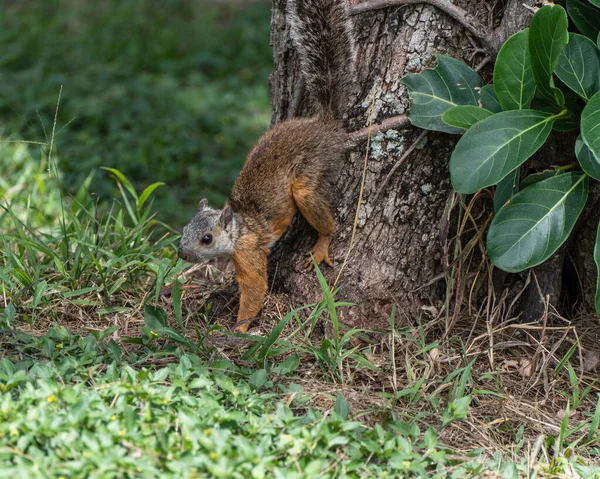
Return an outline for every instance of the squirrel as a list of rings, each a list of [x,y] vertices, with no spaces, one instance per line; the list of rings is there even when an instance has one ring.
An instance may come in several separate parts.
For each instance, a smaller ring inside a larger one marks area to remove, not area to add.
[[[248,155],[228,200],[222,210],[210,208],[206,199],[199,201],[197,213],[183,230],[178,253],[181,258],[190,262],[198,262],[217,257],[230,257],[233,261],[241,294],[238,317],[234,330],[243,334],[260,311],[267,291],[267,256],[275,242],[282,236],[298,211],[318,233],[318,238],[310,253],[316,263],[334,264],[329,256],[329,248],[335,228],[327,197],[332,175],[344,159],[347,134],[343,126],[343,117],[352,82],[352,67],[354,52],[352,33],[345,0],[288,0],[288,14],[291,38],[300,60],[300,68],[308,93],[320,108],[319,113],[311,118],[293,118],[274,125],[257,142]],[[313,262],[309,259],[304,266],[310,271]]]

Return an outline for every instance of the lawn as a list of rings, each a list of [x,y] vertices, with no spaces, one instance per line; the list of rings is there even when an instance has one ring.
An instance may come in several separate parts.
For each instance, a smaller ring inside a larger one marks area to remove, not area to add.
[[[269,44],[270,5],[262,2],[241,6],[212,6],[208,3],[183,0],[122,2],[117,0],[98,2],[84,1],[33,0],[25,2],[3,2],[0,25],[0,138],[4,140],[25,140],[46,142],[50,136],[58,92],[63,88],[54,147],[64,187],[72,194],[90,173],[103,165],[120,169],[138,186],[160,180],[169,186],[157,193],[156,204],[159,216],[178,228],[188,219],[202,195],[218,205],[225,200],[247,152],[269,123],[268,75],[272,67],[272,54]],[[114,183],[97,174],[90,186],[102,201],[109,201],[115,192]],[[39,150],[30,150],[37,165],[43,160]],[[0,169],[10,168],[5,157],[0,162]]]

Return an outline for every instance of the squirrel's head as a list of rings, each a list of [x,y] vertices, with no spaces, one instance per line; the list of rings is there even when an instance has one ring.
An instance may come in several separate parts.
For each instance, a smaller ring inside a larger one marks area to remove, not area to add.
[[[189,262],[198,263],[208,259],[232,255],[234,247],[234,232],[236,224],[235,216],[228,203],[221,211],[208,207],[207,199],[202,199],[198,206],[198,212],[184,228],[179,247],[178,254],[181,258]]]

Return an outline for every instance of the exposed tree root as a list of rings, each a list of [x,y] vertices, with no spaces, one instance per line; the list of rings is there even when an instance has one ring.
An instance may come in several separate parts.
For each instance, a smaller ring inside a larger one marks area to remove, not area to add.
[[[501,46],[510,35],[522,28],[514,29],[515,25],[519,23],[510,15],[505,15],[501,24],[497,29],[492,29],[483,25],[471,14],[447,0],[367,0],[351,7],[350,14],[354,15],[390,7],[396,7],[420,4],[426,4],[431,5],[448,15],[469,31],[479,42],[483,46],[482,50],[486,53],[488,57],[495,58]],[[526,5],[517,5],[526,10],[533,8]],[[516,6],[510,5],[514,9]]]

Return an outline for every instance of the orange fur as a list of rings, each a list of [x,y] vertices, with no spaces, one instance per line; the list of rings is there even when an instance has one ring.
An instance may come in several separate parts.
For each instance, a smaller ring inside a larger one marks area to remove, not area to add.
[[[238,323],[244,321],[255,318],[262,307],[262,303],[267,290],[267,253],[258,247],[258,237],[254,234],[249,234],[239,240],[236,251],[232,257],[236,271],[236,276],[241,292],[238,316]],[[236,331],[241,332],[246,332],[250,325],[250,320],[236,327]]]

